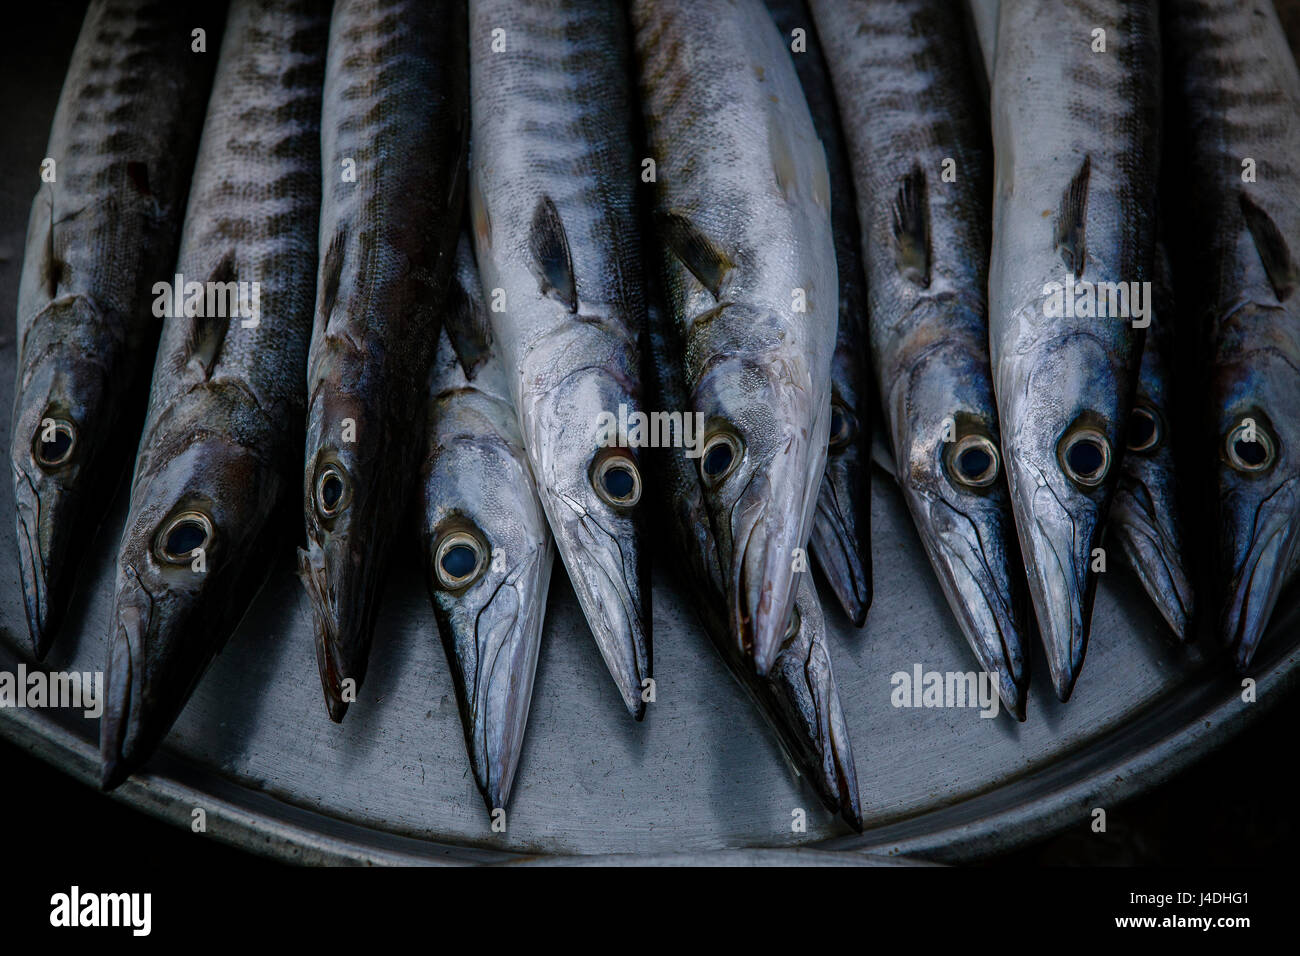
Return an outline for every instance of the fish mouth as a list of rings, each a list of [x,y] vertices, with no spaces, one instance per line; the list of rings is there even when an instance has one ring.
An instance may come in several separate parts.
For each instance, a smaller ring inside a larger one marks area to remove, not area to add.
[[[160,733],[155,732],[146,739],[147,717],[143,701],[143,669],[140,665],[153,617],[152,600],[133,572],[127,571],[131,583],[119,599],[115,614],[116,627],[110,640],[104,709],[100,725],[101,787],[105,792],[116,788],[147,760],[157,742],[170,726],[169,720]]]
[[[1296,492],[1300,478],[1292,478],[1275,491],[1259,505],[1249,530],[1249,548],[1227,587],[1220,622],[1220,631],[1225,643],[1233,650],[1236,666],[1243,671],[1249,668],[1262,638],[1281,591],[1297,561],[1297,545],[1300,541],[1300,510]]]
[[[596,514],[570,495],[557,494],[542,486],[538,490],[562,559],[597,646],[630,715],[639,722],[645,716],[644,684],[651,676],[651,635],[647,612],[649,604],[648,570],[634,535],[621,538],[602,525]]]
[[[1188,638],[1188,624],[1192,616],[1194,601],[1191,584],[1181,561],[1181,551],[1169,520],[1164,520],[1145,483],[1125,478],[1121,484],[1111,509],[1110,528],[1148,595],[1178,639],[1185,642]]]
[[[1013,511],[1026,570],[1030,594],[1056,695],[1063,703],[1069,699],[1085,656],[1096,582],[1088,568],[1099,529],[1099,507],[1082,495],[1074,513],[1060,500],[1036,465],[1020,462],[1013,454],[1005,455],[1012,466],[1009,474],[1023,472],[1011,488]]]
[[[910,511],[919,519],[915,522],[937,578],[962,632],[984,671],[997,676],[999,695],[1005,707],[1022,723],[1026,718],[1026,698],[1030,673],[1027,661],[1023,605],[1012,582],[1016,579],[1003,567],[995,568],[989,553],[1009,553],[1007,543],[1015,540],[1011,530],[993,514],[980,521],[941,498],[933,498],[907,488]],[[1008,513],[1005,524],[1012,522]]]
[[[307,549],[298,549],[298,572],[311,606],[317,663],[327,712],[332,722],[341,723],[364,679],[367,666],[371,629],[364,620],[365,612],[357,608],[372,606],[373,602],[366,601],[358,567],[339,567],[358,563],[347,559],[351,556],[346,537],[327,535],[324,546],[309,538]],[[341,551],[345,557],[341,562],[331,557]]]
[[[532,695],[554,553],[549,544],[537,548],[506,572],[477,613],[471,606],[444,609],[440,596],[450,605],[464,600],[434,593],[439,628],[450,660],[461,709],[467,749],[477,785],[489,814],[507,805],[523,744]],[[472,671],[464,666],[470,648],[473,652]]]
[[[25,608],[32,650],[37,660],[43,660],[52,645],[65,613],[71,584],[80,556],[74,554],[73,539],[81,504],[79,493],[49,477],[37,475],[35,481],[25,468],[15,463],[13,468],[16,508],[16,535]]]
[[[864,529],[852,506],[852,495],[841,495],[841,489],[848,490],[865,483],[857,480],[857,468],[832,461],[828,464],[826,474],[818,491],[817,506],[810,539],[810,548],[846,615],[857,628],[863,627],[872,599],[872,585],[869,550]]]
[[[803,763],[818,772],[810,774],[811,780],[828,810],[838,813],[856,832],[862,832],[864,825],[855,766],[844,713],[832,670],[829,654],[820,633],[814,633],[807,642],[793,639],[779,653],[769,680],[778,693],[788,731],[806,754]],[[816,600],[815,592],[809,587],[801,596],[801,605],[807,599]]]

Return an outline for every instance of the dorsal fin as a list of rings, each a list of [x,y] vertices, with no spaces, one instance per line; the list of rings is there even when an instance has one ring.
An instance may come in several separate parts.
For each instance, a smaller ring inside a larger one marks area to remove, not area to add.
[[[218,361],[231,320],[230,316],[212,316],[202,315],[193,318],[187,343],[187,360],[189,364],[196,365],[201,369],[205,378],[210,378]],[[237,282],[237,271],[235,267],[233,252],[227,251],[209,276],[207,288],[212,288],[211,283]],[[207,306],[206,296],[203,308]]]
[[[1297,267],[1291,256],[1287,242],[1272,218],[1243,191],[1239,195],[1239,203],[1246,224],[1251,234],[1265,271],[1279,301],[1285,301],[1294,290],[1297,280]]]
[[[320,290],[319,313],[322,320],[327,323],[334,309],[341,278],[347,235],[345,228],[340,228],[332,237],[322,260],[320,279]]]
[[[895,244],[895,261],[897,269],[904,279],[922,288],[928,288],[930,281],[930,232],[927,179],[918,161],[903,178],[891,209],[892,225]]]
[[[529,239],[529,248],[537,266],[540,288],[543,294],[555,293],[573,314],[577,312],[577,301],[572,259],[566,233],[553,201],[545,194],[539,201],[533,216]]]
[[[662,238],[676,257],[716,299],[720,298],[721,288],[734,264],[724,251],[681,213],[671,212],[657,212],[655,218]]]
[[[448,290],[444,327],[466,378],[472,381],[481,365],[490,357],[492,339],[489,319],[483,298],[479,275],[468,233],[463,233],[456,253],[455,274]]]
[[[1054,241],[1064,263],[1078,278],[1082,278],[1086,255],[1085,231],[1090,173],[1090,156],[1086,156],[1079,170],[1072,179],[1062,198],[1057,216]]]

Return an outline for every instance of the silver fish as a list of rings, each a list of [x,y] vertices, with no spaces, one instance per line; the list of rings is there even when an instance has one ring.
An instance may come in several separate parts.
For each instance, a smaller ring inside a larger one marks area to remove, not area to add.
[[[70,598],[75,572],[110,499],[134,441],[159,325],[149,305],[155,281],[170,281],[206,101],[211,85],[225,4],[161,4],[132,0],[95,0],[89,5],[59,101],[41,174],[50,176],[33,201],[17,313],[19,355],[13,414],[11,458],[15,492],[21,577],[33,650],[39,660],[48,651]],[[197,53],[191,30],[202,28],[213,50]]]
[[[308,362],[308,418],[303,491],[307,546],[299,552],[299,572],[312,607],[319,669],[329,717],[340,722],[365,675],[379,600],[390,559],[389,546],[402,524],[422,451],[424,392],[437,338],[440,303],[450,277],[463,206],[467,141],[467,72],[464,0],[336,0],[330,30],[322,126],[323,201],[321,210],[316,315]]]
[[[711,531],[698,466],[683,447],[660,450],[656,462],[662,500],[671,519],[675,543],[685,559],[678,570],[705,632],[729,670],[769,724],[792,767],[810,780],[829,811],[838,812],[851,827],[861,832],[863,821],[852,749],[826,643],[822,609],[810,575],[800,575],[790,623],[773,666],[765,677],[759,677],[730,636],[721,559]],[[649,364],[659,406],[667,408],[683,408],[687,399],[681,373],[680,346],[667,311],[652,294],[649,300]]]
[[[666,296],[681,336],[690,410],[704,415],[705,427],[700,468],[714,536],[722,559],[733,639],[762,675],[771,672],[785,635],[825,470],[830,422],[830,372],[838,319],[838,288],[827,163],[785,42],[759,0],[637,0],[632,3],[646,128],[657,177],[655,218],[665,249]]]
[[[430,386],[427,450],[421,470],[423,536],[430,594],[454,681],[474,777],[489,811],[506,806],[522,748],[537,662],[554,553],[551,536],[527,459],[504,369],[496,356],[469,236],[463,236]]]
[[[1116,481],[1143,346],[1140,311],[1153,249],[1158,156],[1160,62],[1155,5],[1105,0],[1020,0],[1001,5],[992,98],[992,122],[995,162],[992,249],[989,276],[990,345],[1007,475],[1032,600],[1057,696],[1068,699],[1085,655],[1100,556],[1096,554]],[[1103,284],[1103,318],[1080,283]]]
[[[962,22],[945,0],[910,0],[886,4],[858,0],[812,1],[838,95],[857,189],[868,282],[868,321],[872,354],[897,477],[929,559],[965,637],[985,670],[997,676],[1000,694],[1008,709],[1023,721],[1029,669],[1025,643],[1025,600],[1010,502],[999,455],[999,428],[987,350],[988,326],[986,297],[990,196],[988,135]]]
[[[1197,433],[1207,436],[1196,459],[1214,468],[1207,488],[1218,537],[1219,635],[1231,647],[1240,669],[1249,666],[1283,587],[1300,565],[1300,298],[1296,294],[1300,273],[1295,256],[1300,237],[1300,75],[1275,12],[1265,0],[1186,0],[1166,7],[1166,30],[1179,115],[1171,127],[1179,137],[1181,195],[1195,196],[1194,210],[1174,233],[1184,238],[1187,302],[1201,304],[1198,330],[1208,353],[1197,393],[1208,399]]]
[[[304,408],[303,371],[310,328],[320,187],[319,128],[328,6],[317,0],[237,0],[232,4],[186,213],[176,272],[208,286],[202,314],[165,318],[131,493],[131,505],[119,553],[101,742],[103,786],[113,787],[145,761],[172,724],[209,663],[238,623],[270,569],[275,547],[289,540],[278,517],[291,510]],[[246,284],[239,316],[232,317],[230,286]]]
[[[832,200],[831,212],[839,286],[839,311],[836,342],[831,369],[831,419],[826,472],[822,480],[809,547],[847,616],[858,628],[864,624],[871,601],[870,510],[870,426],[872,417],[865,329],[866,284],[859,244],[860,232],[854,188],[831,81],[813,20],[803,0],[764,0],[780,31],[791,39],[792,57],[819,138],[826,154]]]
[[[473,137],[471,204],[478,260],[496,339],[509,379],[529,459],[559,551],[606,664],[630,713],[638,720],[644,716],[643,684],[651,675],[649,560],[641,536],[642,481],[639,450],[605,427],[625,409],[630,414],[640,410],[640,348],[644,307],[633,198],[637,167],[631,148],[628,32],[621,9],[605,0],[550,0],[522,5],[508,0],[470,0]]]
[[[1187,639],[1194,606],[1192,584],[1183,564],[1183,536],[1180,525],[1180,504],[1172,430],[1173,415],[1171,371],[1174,349],[1174,301],[1170,268],[1164,246],[1158,242],[1153,271],[1153,308],[1142,356],[1137,394],[1126,431],[1126,450],[1121,463],[1121,474],[1107,526],[1160,613],[1180,640]]]

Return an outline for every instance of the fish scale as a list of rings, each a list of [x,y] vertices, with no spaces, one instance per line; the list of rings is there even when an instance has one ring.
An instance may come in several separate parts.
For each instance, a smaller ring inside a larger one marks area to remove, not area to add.
[[[11,460],[18,513],[18,544],[27,615],[35,654],[42,658],[58,630],[78,566],[125,464],[118,450],[133,446],[135,417],[159,329],[150,309],[151,289],[173,265],[206,100],[212,81],[224,4],[197,4],[186,7],[129,0],[97,0],[89,5],[61,94],[45,155],[55,161],[55,182],[43,184],[33,203],[17,311],[19,361],[13,413]],[[35,452],[46,419],[62,423],[71,447],[57,464]],[[193,53],[191,30],[202,25],[208,32],[209,52]]]
[[[599,434],[600,417],[640,409],[640,339],[645,320],[634,204],[637,167],[631,148],[628,33],[621,9],[602,0],[549,0],[525,5],[501,0],[473,0],[470,5],[471,78],[474,132],[471,205],[477,256],[493,327],[535,479],[559,551],[598,646],[628,711],[639,720],[645,713],[644,686],[651,668],[649,567],[642,540],[640,453]]]
[[[1232,648],[1239,669],[1249,668],[1282,588],[1300,566],[1300,311],[1295,292],[1299,271],[1294,254],[1300,247],[1300,180],[1295,169],[1300,146],[1300,74],[1271,3],[1187,0],[1163,9],[1177,113],[1169,128],[1183,157],[1173,189],[1197,197],[1194,216],[1175,207],[1180,222],[1175,270],[1188,291],[1197,338],[1184,352],[1201,352],[1196,394],[1207,396],[1203,414],[1194,421],[1201,440],[1194,461],[1213,470],[1204,490],[1205,501],[1216,517],[1219,635]],[[1246,158],[1255,160],[1255,181],[1244,180]]]
[[[998,465],[999,429],[987,351],[987,274],[990,198],[989,139],[962,24],[945,0],[909,0],[890,4],[812,0],[839,98],[858,198],[867,281],[867,326],[896,475],[928,556],[965,637],[985,671],[997,676],[999,692],[1008,709],[1023,720],[1029,669],[1024,641],[1025,611],[1013,520],[1003,471]],[[986,470],[970,476],[958,470],[957,449],[969,449],[992,460]],[[943,182],[944,163],[952,160],[955,181]]]
[[[424,387],[437,338],[439,310],[450,277],[463,202],[467,124],[464,2],[421,3],[410,0],[336,0],[330,29],[320,156],[325,183],[320,221],[316,316],[308,359],[308,420],[302,492],[307,545],[299,551],[299,572],[311,605],[322,686],[330,718],[340,722],[364,677],[390,551],[412,492],[421,446]]]
[[[188,282],[239,281],[258,284],[258,316],[171,316],[163,320],[145,428],[142,434],[118,562],[101,739],[104,786],[113,787],[146,760],[173,723],[211,659],[226,641],[270,571],[276,547],[288,541],[282,516],[292,501],[305,400],[302,377],[310,328],[320,188],[319,127],[328,6],[316,0],[234,0],[199,151],[175,270]]]

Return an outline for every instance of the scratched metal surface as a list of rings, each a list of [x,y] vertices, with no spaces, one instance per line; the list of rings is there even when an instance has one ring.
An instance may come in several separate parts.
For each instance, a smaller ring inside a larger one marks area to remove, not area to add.
[[[1054,701],[1041,659],[1035,661],[1027,723],[980,718],[974,710],[894,709],[889,675],[900,670],[971,670],[975,666],[936,584],[900,499],[888,482],[878,479],[872,504],[876,597],[865,629],[855,633],[823,591],[839,684],[854,744],[868,833],[857,837],[823,811],[811,789],[792,775],[758,716],[710,649],[665,571],[673,555],[661,554],[654,589],[654,654],[659,697],[640,726],[627,718],[558,562],[528,735],[504,834],[493,834],[469,772],[452,688],[412,545],[405,545],[380,618],[369,677],[343,726],[330,723],[321,700],[306,606],[287,553],[278,557],[273,578],[201,684],[157,759],[116,797],[186,827],[196,806],[207,811],[208,835],[259,852],[308,863],[518,862],[541,856],[633,854],[656,862],[699,861],[710,851],[754,849],[753,862],[808,862],[820,856],[772,854],[793,847],[954,860],[971,859],[1068,826],[1087,826],[1089,810],[1153,785],[1257,719],[1294,675],[1300,652],[1300,603],[1290,594],[1258,661],[1259,703],[1244,704],[1225,662],[1171,644],[1135,581],[1114,567],[1100,587],[1087,663],[1069,705]],[[78,4],[53,4],[57,30],[11,32],[0,43],[0,231],[0,402],[12,400],[14,311],[27,213],[66,61],[79,21]],[[92,547],[66,630],[46,664],[53,669],[103,669],[114,556],[127,502],[122,487]],[[0,709],[0,732],[89,783],[97,777],[97,722],[66,712]],[[28,655],[14,540],[12,489],[0,481],[0,670],[12,671]],[[792,810],[808,810],[807,833],[791,832]],[[0,442],[9,442],[8,414],[0,416]]]

